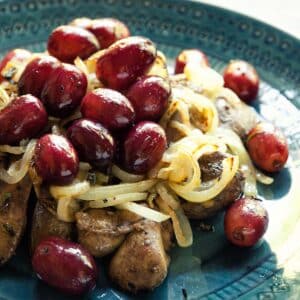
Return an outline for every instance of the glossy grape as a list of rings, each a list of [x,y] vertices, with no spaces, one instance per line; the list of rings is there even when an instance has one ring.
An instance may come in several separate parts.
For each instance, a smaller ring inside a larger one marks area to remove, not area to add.
[[[43,105],[40,100],[35,97],[31,95],[27,94],[19,97],[15,99],[10,103],[5,108],[0,111],[0,144],[8,144],[12,145],[17,144],[24,139],[28,139],[34,137],[39,133],[46,127],[48,118],[46,111]]]
[[[246,142],[247,148],[251,158],[256,165],[263,170],[269,172],[276,172],[281,170],[284,166],[288,158],[289,153],[288,146],[287,142],[284,136],[280,130],[275,128],[272,124],[266,123],[259,123],[249,132],[248,137]]]
[[[92,21],[92,19],[84,17],[80,18],[77,18],[73,20],[69,23],[69,25],[79,27],[85,29],[87,29],[90,25]]]
[[[82,28],[74,26],[67,25],[58,27],[53,31],[49,37],[48,42],[47,48],[49,53],[63,62],[69,63],[73,63],[76,57],[84,59],[88,57],[95,52],[100,48],[97,40],[95,36],[90,32]]]
[[[128,28],[125,24],[120,21],[116,19],[110,18],[102,18],[104,19],[99,19],[93,20],[89,26],[86,29],[93,33],[96,37],[102,49],[107,48],[114,43],[119,40],[130,36],[130,33]]]
[[[104,88],[100,88],[86,94],[86,95],[82,101],[81,112],[84,118],[90,119],[100,123],[110,130],[117,130],[125,128],[132,124],[134,120],[135,116],[134,110],[131,104],[127,98],[120,93],[116,91],[109,89]]]
[[[62,238],[50,236],[40,242],[34,252],[32,259],[32,266],[38,277],[40,279],[44,281],[48,284],[68,294],[79,295],[89,291],[95,287],[98,274],[96,263],[90,253],[79,244],[62,239]]]
[[[147,172],[157,164],[160,160],[167,146],[166,136],[164,131],[158,124],[148,121],[139,123],[130,130],[124,142],[123,149],[123,162],[126,169],[131,172],[138,174],[143,174]]]
[[[27,65],[22,74],[19,80],[18,84],[19,94],[27,94],[29,93],[39,98],[43,89],[45,83],[51,73],[59,64],[58,60],[56,58],[49,56],[43,56],[34,59]]]
[[[233,90],[239,97],[239,98],[247,103],[249,103],[255,99],[258,93],[259,87],[259,77],[254,67],[250,64],[244,61],[240,60],[235,60],[230,62],[224,71],[223,77],[224,79],[224,86]]]
[[[74,146],[78,153],[80,160],[88,162],[92,165],[102,170],[111,164],[114,156],[115,148],[115,143],[113,138],[106,128],[105,128],[99,123],[90,120],[82,119],[76,121],[68,128],[67,135],[71,142]]]
[[[9,62],[14,61],[21,62],[25,61],[31,57],[32,53],[24,49],[13,49],[6,54],[0,62],[0,81],[1,83],[4,79],[1,73]]]
[[[133,105],[136,115],[136,121],[148,120],[157,121],[162,115],[165,111],[167,107],[168,103],[168,99],[171,93],[170,83],[165,79],[161,77],[157,76],[144,76],[139,79],[136,83],[132,85],[127,93],[127,97]]]
[[[229,241],[238,246],[245,247],[249,247],[255,245],[262,237],[266,231],[268,226],[269,219],[268,214],[261,201],[251,198],[242,198],[231,205],[228,209],[225,214],[224,223],[225,234]]]
[[[97,59],[96,74],[98,79],[106,86],[113,89],[120,90],[126,89],[135,82],[138,77],[144,74],[154,61],[156,56],[156,49],[154,44],[148,39],[141,37],[129,37],[118,41],[105,50],[103,54]]]
[[[189,64],[194,64],[192,65],[201,67],[209,66],[209,62],[207,56],[201,51],[197,49],[186,49],[179,53],[180,54],[176,57],[175,66],[175,74],[179,74],[184,72],[185,65]]]
[[[38,175],[47,183],[59,185],[63,185],[68,184],[74,179],[78,172],[79,164],[77,153],[72,145],[65,137],[54,134],[47,134],[40,138],[37,143],[35,151],[34,160],[35,168]]]
[[[50,74],[44,86],[41,96],[41,98],[44,103],[46,108],[50,115],[63,118],[69,115],[80,105],[81,101],[85,94],[87,89],[87,79],[85,74],[75,66],[68,64],[61,64]]]

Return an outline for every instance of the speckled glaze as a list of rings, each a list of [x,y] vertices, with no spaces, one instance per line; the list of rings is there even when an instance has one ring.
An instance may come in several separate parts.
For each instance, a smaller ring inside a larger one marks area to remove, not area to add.
[[[9,49],[16,47],[24,47],[34,51],[45,49],[47,37],[54,27],[66,23],[78,16],[97,17],[115,17],[125,22],[134,35],[146,35],[157,43],[158,48],[166,54],[173,70],[173,60],[183,48],[200,48],[208,54],[211,65],[221,71],[230,59],[245,59],[256,67],[262,80],[258,98],[252,105],[267,119],[281,128],[287,137],[290,150],[290,157],[286,168],[274,176],[275,180],[271,186],[259,186],[259,190],[270,215],[270,225],[263,242],[253,248],[240,250],[228,244],[223,233],[223,218],[222,214],[206,222],[214,225],[215,232],[202,232],[199,228],[199,222],[194,222],[194,243],[192,247],[184,249],[174,248],[171,253],[172,259],[168,277],[161,286],[151,293],[143,294],[135,297],[121,291],[106,278],[106,261],[99,261],[100,273],[97,288],[84,298],[93,300],[134,299],[207,299],[211,300],[254,299],[260,300],[275,299],[298,299],[300,294],[300,221],[300,193],[297,187],[300,174],[300,75],[300,41],[265,24],[241,15],[211,6],[189,1],[153,0],[136,1],[132,0],[84,0],[80,1],[70,0],[15,0],[9,1],[1,0],[0,5],[0,57]],[[45,300],[78,299],[63,295],[37,280],[31,270],[27,244],[28,232],[16,255],[9,264],[0,270],[0,300],[41,299]]]

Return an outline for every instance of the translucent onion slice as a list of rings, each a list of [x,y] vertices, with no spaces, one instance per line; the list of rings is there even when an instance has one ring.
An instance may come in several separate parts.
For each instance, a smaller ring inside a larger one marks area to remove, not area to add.
[[[185,136],[188,136],[191,131],[191,128],[188,126],[177,121],[171,121],[169,125],[171,127],[178,130],[181,133]]]
[[[98,58],[104,54],[106,52],[105,49],[103,50],[97,51],[97,52],[93,54],[86,60],[85,59],[85,63],[87,67],[89,73],[95,73],[96,71],[96,65]]]
[[[66,222],[74,222],[75,220],[75,213],[80,210],[80,207],[78,202],[74,199],[68,197],[64,197],[64,198],[59,199],[57,203],[57,216],[59,220]]]
[[[128,194],[124,194],[118,195],[114,197],[101,200],[97,200],[89,202],[89,206],[93,208],[102,208],[106,207],[115,206],[123,203],[135,201],[139,201],[146,200],[148,195],[148,193],[126,193]]]
[[[191,191],[187,191],[181,187],[169,181],[169,186],[180,196],[184,199],[191,202],[200,203],[207,201],[213,198],[219,194],[233,178],[237,171],[239,166],[239,161],[238,156],[231,156],[233,157],[228,157],[224,159],[222,163],[223,169],[221,176],[217,182],[210,188],[206,190],[199,191],[195,190]]]
[[[144,180],[145,176],[143,175],[138,175],[130,173],[127,172],[118,167],[117,165],[113,165],[112,170],[112,174],[123,182],[128,183],[138,182]]]
[[[159,223],[167,220],[171,217],[170,216],[149,208],[142,205],[137,204],[133,202],[129,202],[115,206],[119,209],[127,210],[132,212],[145,218]]]
[[[116,185],[102,186],[93,186],[85,193],[79,196],[79,199],[86,200],[101,200],[117,196],[117,195],[130,193],[143,192],[147,191],[156,184],[157,180],[151,179],[150,180],[146,180],[135,183],[125,183]]]
[[[167,109],[163,115],[160,121],[160,124],[165,130],[168,124],[168,123],[176,112],[177,112],[179,104],[179,101],[171,96],[169,100],[169,104]]]
[[[26,150],[22,158],[16,162],[12,163],[8,170],[6,170],[3,168],[0,169],[0,180],[1,180],[9,184],[14,184],[22,180],[27,173],[34,153],[36,142],[35,140],[31,140],[28,145],[27,144]]]
[[[190,121],[194,124],[196,128],[204,129],[203,132],[211,132],[215,130],[218,126],[219,120],[217,111],[215,106],[213,102],[206,97],[191,90],[187,88],[173,88],[174,97],[176,97],[188,105],[189,109]],[[195,111],[194,115],[198,118],[193,117],[192,111]]]
[[[161,198],[169,207],[173,209],[177,209],[180,205],[179,200],[178,200],[176,195],[172,194],[172,193],[163,183],[159,183],[156,185],[156,189],[158,193]]]
[[[147,72],[146,75],[150,76],[151,75],[159,76],[166,79],[170,76],[169,75],[166,63],[166,59],[164,55],[161,51],[157,51],[157,55],[155,60],[150,68]]]
[[[0,145],[0,152],[8,153],[18,155],[22,154],[26,151],[26,147],[22,146],[16,146],[4,145]]]
[[[233,154],[238,155],[240,160],[240,166],[245,175],[245,187],[244,191],[246,195],[251,196],[257,196],[256,180],[257,180],[264,184],[272,184],[273,178],[265,175],[256,169],[253,164],[249,155],[242,142],[240,138],[236,133],[229,129],[219,128],[216,132],[220,139],[222,139],[228,146]]]
[[[10,102],[11,100],[8,94],[4,88],[0,85],[0,110],[7,106]]]
[[[160,210],[167,214],[171,216],[174,231],[177,242],[180,247],[189,247],[193,242],[193,233],[189,221],[181,207],[182,206],[179,206],[175,209],[171,209],[167,204],[162,198],[158,198],[156,202],[159,206]]]
[[[190,81],[197,86],[201,87],[203,90],[203,92],[210,96],[215,93],[223,87],[224,83],[223,77],[217,72],[214,70],[208,67],[200,67],[194,64],[187,64],[185,68],[184,69],[184,73],[189,81]]]
[[[182,151],[178,151],[177,155],[170,165],[170,171],[168,175],[168,181],[182,190],[189,191],[193,190],[199,187],[201,183],[201,173],[199,165],[197,161],[193,157],[190,153],[180,150]]]
[[[76,182],[72,184],[64,186],[59,186],[51,185],[49,189],[51,194],[53,198],[58,199],[59,199],[67,197],[73,199],[78,197],[82,194],[86,193],[90,188],[90,185],[88,181],[84,181],[82,182]]]
[[[75,66],[80,70],[88,77],[89,73],[89,71],[86,65],[83,60],[79,57],[77,57],[74,61]]]

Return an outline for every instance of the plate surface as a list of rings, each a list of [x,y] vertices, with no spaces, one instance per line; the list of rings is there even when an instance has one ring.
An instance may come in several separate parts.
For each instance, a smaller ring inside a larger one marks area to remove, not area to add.
[[[194,223],[194,243],[192,247],[185,249],[174,248],[171,254],[172,260],[168,277],[162,285],[151,293],[140,295],[136,299],[228,299],[299,299],[300,295],[300,222],[300,195],[297,185],[300,174],[300,88],[300,42],[288,35],[258,21],[218,8],[194,2],[146,0],[141,1],[93,0],[77,1],[73,0],[7,1],[0,0],[0,57],[9,49],[16,47],[23,47],[36,51],[43,50],[48,35],[54,27],[63,24],[78,16],[100,17],[107,16],[117,17],[127,23],[134,34],[147,36],[154,40],[171,61],[182,48],[198,47],[208,54],[213,67],[221,71],[230,59],[241,58],[253,63],[257,68],[262,80],[259,97],[254,106],[266,119],[273,122],[283,130],[288,139],[290,147],[290,157],[287,168],[275,176],[275,182],[269,187],[258,187],[270,214],[270,224],[265,240],[254,248],[246,250],[237,249],[227,243],[222,228],[223,216],[220,214],[208,222],[216,227],[214,233],[200,232],[198,222]],[[62,295],[37,280],[31,270],[27,245],[27,234],[11,262],[0,270],[0,300],[41,299],[77,299]],[[133,296],[124,293],[112,286],[105,276],[105,262],[100,262],[102,273],[97,288],[84,299],[133,299]]]

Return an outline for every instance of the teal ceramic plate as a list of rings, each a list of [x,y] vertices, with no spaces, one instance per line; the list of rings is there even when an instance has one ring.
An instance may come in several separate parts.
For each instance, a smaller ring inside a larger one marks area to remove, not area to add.
[[[213,67],[220,71],[231,58],[241,58],[249,61],[256,66],[262,79],[259,100],[253,105],[264,117],[283,129],[290,146],[290,157],[287,168],[275,176],[275,182],[269,187],[260,187],[260,192],[270,213],[270,225],[264,241],[254,248],[246,250],[237,249],[227,243],[224,237],[222,226],[223,218],[221,214],[208,221],[216,227],[214,233],[200,232],[198,223],[194,223],[194,243],[192,247],[185,249],[174,248],[171,254],[172,260],[168,276],[164,283],[152,293],[140,295],[135,299],[209,299],[213,300],[230,299],[300,299],[300,222],[300,194],[297,186],[300,176],[300,92],[300,41],[267,25],[233,12],[194,2],[182,1],[144,0],[140,1],[128,0],[123,1],[111,0],[58,0],[0,1],[0,56],[8,49],[20,46],[38,51],[44,49],[46,39],[51,29],[78,16],[100,17],[107,16],[114,16],[126,22],[134,34],[145,35],[157,42],[158,47],[172,60],[182,48],[199,47],[208,54]],[[0,270],[0,299],[18,300],[25,299],[72,299],[57,292],[38,281],[32,272],[27,249],[27,234],[11,262]],[[105,262],[100,262],[102,273],[96,289],[84,299],[134,299],[132,295],[125,294],[112,285],[105,276]]]

